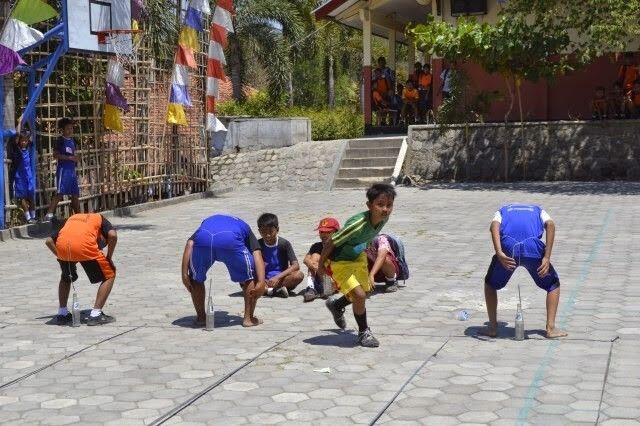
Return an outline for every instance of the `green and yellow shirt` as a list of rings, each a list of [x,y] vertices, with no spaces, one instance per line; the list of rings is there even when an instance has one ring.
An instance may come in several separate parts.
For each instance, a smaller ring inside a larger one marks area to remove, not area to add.
[[[374,238],[381,230],[387,221],[385,220],[381,222],[375,227],[371,223],[369,210],[358,214],[348,219],[343,228],[332,235],[332,242],[336,246],[329,258],[335,261],[353,261],[364,251]]]

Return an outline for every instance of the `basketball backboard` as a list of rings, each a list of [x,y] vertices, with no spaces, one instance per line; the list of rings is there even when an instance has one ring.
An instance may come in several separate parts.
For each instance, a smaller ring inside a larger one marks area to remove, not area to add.
[[[97,32],[114,29],[131,29],[131,0],[62,0],[66,2],[67,12],[67,32],[69,39],[69,49],[75,51],[104,53],[108,54],[114,53],[113,48],[110,44],[99,44]],[[132,35],[126,35],[130,39]]]

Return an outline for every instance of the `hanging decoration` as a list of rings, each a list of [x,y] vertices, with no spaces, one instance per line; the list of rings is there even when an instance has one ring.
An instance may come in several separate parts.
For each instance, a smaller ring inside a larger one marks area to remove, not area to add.
[[[226,65],[226,60],[224,54],[224,49],[227,45],[227,36],[229,32],[233,32],[233,0],[218,0],[216,5],[210,30],[210,39],[208,51],[206,98],[206,129],[213,132],[220,131],[226,131],[225,127],[216,116],[216,101],[219,91],[219,83],[226,80],[226,76],[224,72],[224,65]]]
[[[188,90],[190,81],[189,70],[197,68],[197,64],[195,58],[195,53],[199,46],[199,34],[203,32],[204,28],[203,21],[205,15],[210,15],[211,11],[209,5],[209,0],[191,0],[186,10],[184,17],[183,25],[179,35],[178,44],[175,55],[174,65],[171,82],[170,94],[167,115],[167,124],[187,125],[186,114],[184,108],[192,105]]]
[[[58,12],[49,5],[46,1],[40,0],[19,0],[14,7],[5,24],[0,36],[0,75],[12,73],[18,66],[25,63],[18,52],[43,39],[43,34],[30,26],[50,19],[58,16]]]

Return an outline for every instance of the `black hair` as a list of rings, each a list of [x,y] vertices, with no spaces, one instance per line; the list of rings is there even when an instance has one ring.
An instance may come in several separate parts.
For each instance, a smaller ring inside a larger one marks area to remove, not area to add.
[[[598,86],[594,89],[597,91],[605,91],[605,87],[603,86]]]
[[[395,200],[397,194],[393,186],[389,184],[383,183],[376,183],[371,186],[366,192],[366,196],[369,202],[372,202],[380,196],[382,195],[386,195]]]
[[[617,81],[615,83],[614,81],[613,87],[618,87],[622,88],[622,86],[621,82]]]
[[[70,118],[66,117],[62,117],[64,118],[59,119],[57,125],[58,125],[58,129],[64,129],[65,126],[69,124],[73,124],[75,122]]]
[[[422,64],[419,62],[415,62],[414,64],[414,68],[418,66],[421,68],[422,68]]]
[[[386,64],[386,58],[384,56],[380,56],[377,61],[377,62],[384,61]]]
[[[263,228],[272,227],[279,229],[278,217],[274,214],[270,213],[264,213],[258,218],[257,223],[259,228]]]

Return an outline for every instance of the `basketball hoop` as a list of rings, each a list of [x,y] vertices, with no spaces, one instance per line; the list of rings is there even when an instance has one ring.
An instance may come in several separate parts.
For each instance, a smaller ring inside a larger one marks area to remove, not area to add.
[[[143,40],[143,30],[135,29],[110,29],[112,30],[97,31],[98,43],[101,46],[110,45],[112,51],[116,56],[117,61],[124,65],[133,65],[137,58],[137,52]]]

